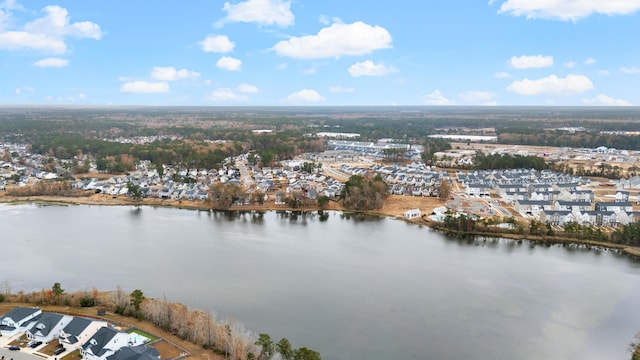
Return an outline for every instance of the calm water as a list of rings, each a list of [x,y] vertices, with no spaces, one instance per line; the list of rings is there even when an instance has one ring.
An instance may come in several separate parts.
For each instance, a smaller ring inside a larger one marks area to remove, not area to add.
[[[294,346],[306,346],[319,350],[325,359],[628,359],[627,345],[640,327],[637,306],[640,302],[640,263],[612,252],[519,243],[505,240],[469,241],[453,240],[433,231],[388,219],[366,220],[345,218],[339,213],[331,213],[327,221],[320,221],[318,216],[298,216],[296,220],[271,211],[259,219],[249,214],[234,216],[184,210],[144,208],[138,212],[128,207],[68,207],[25,205],[0,205],[1,281],[11,280],[14,291],[47,288],[59,281],[66,290],[113,289],[120,284],[127,292],[140,287],[147,296],[183,302],[193,307],[215,309],[220,317],[237,319],[256,332],[267,332],[274,338],[288,337]]]

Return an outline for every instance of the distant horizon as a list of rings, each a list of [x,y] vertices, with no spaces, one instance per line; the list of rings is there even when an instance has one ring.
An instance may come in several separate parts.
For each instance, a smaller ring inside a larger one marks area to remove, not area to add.
[[[347,105],[343,104],[339,105],[321,104],[291,105],[252,105],[248,104],[242,105],[163,105],[149,104],[151,105],[140,104],[110,104],[106,105],[96,104],[0,104],[0,108],[218,108],[238,109],[243,108],[299,108],[303,109],[308,108],[402,108],[450,109],[484,109],[489,112],[492,109],[516,108],[543,109],[607,109],[624,111],[635,109],[640,109],[640,105],[625,106],[601,105],[497,105],[493,106],[475,105]]]
[[[179,3],[163,0],[152,3],[116,0],[105,2],[63,0],[0,0],[0,105],[173,106],[483,106],[640,106],[640,47],[632,45],[633,33],[640,33],[640,1],[510,0],[469,1],[465,3],[407,0],[350,3],[348,7],[336,0],[229,0],[217,2],[195,0]]]

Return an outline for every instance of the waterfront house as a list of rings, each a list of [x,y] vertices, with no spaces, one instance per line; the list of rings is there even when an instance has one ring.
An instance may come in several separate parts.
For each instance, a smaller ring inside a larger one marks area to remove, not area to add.
[[[553,206],[551,202],[547,201],[522,200],[516,200],[514,205],[514,209],[524,217],[528,215],[530,216],[539,217],[540,213],[544,210],[552,210]]]
[[[59,332],[73,320],[72,316],[46,312],[41,315],[33,326],[25,332],[25,333],[30,340],[42,342],[46,344],[55,339],[59,336]]]
[[[554,226],[562,226],[568,223],[577,221],[575,217],[571,211],[559,210],[545,210],[540,213],[540,222],[553,225]]]
[[[21,331],[25,331],[27,325],[31,324],[31,321],[42,314],[41,308],[34,308],[16,307],[0,318],[0,335],[5,336],[13,336],[17,334]]]
[[[420,209],[411,209],[406,211],[405,211],[404,215],[406,219],[412,219],[417,218],[421,216],[421,212]]]
[[[78,349],[101,328],[108,326],[107,321],[91,319],[80,317],[75,317],[59,332],[58,340],[61,345],[68,349]]]
[[[128,345],[128,334],[123,332],[118,331],[110,327],[102,327],[88,340],[82,346],[80,350],[82,355],[82,359],[93,360],[105,360],[110,356],[120,349]]]

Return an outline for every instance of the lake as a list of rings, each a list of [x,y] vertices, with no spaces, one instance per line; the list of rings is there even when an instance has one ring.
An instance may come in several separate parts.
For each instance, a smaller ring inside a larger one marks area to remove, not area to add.
[[[198,308],[215,310],[219,318],[236,319],[256,333],[265,332],[276,340],[286,336],[295,347],[304,346],[318,350],[327,359],[629,359],[627,345],[640,329],[637,307],[640,302],[640,262],[612,251],[575,246],[553,246],[499,239],[469,241],[450,238],[432,230],[391,219],[355,217],[332,211],[324,222],[315,214],[293,216],[283,213],[213,213],[181,209],[81,206],[0,205],[2,255],[0,281],[12,281],[14,292],[38,290],[60,282],[67,291],[90,289],[112,290],[119,285],[127,292],[141,288],[147,297],[162,297]]]

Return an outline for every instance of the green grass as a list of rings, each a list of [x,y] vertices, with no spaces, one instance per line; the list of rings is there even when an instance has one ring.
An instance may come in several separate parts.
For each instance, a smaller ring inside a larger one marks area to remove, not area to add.
[[[127,332],[130,333],[135,333],[139,335],[143,336],[149,339],[150,342],[154,341],[158,339],[158,337],[157,337],[145,332],[138,329],[131,329]]]

